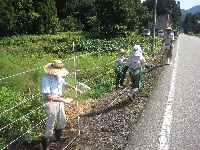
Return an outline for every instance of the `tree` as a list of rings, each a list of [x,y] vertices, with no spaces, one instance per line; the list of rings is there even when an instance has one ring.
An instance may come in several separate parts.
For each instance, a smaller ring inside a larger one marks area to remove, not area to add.
[[[95,3],[97,13],[97,17],[100,25],[100,31],[109,35],[114,36],[119,35],[121,36],[123,32],[128,31],[134,31],[138,32],[139,31],[141,26],[146,26],[150,17],[148,9],[142,5],[140,0],[129,0],[125,1],[117,0],[106,0],[103,2],[100,0],[96,0]]]
[[[134,31],[138,31],[139,33],[142,27],[143,27],[147,28],[149,21],[153,16],[153,12],[148,10],[149,9],[145,6],[143,6],[141,2],[137,0],[134,1],[134,2],[129,9],[131,9],[131,13],[130,17],[128,17],[130,21],[127,22],[128,26],[128,29]]]
[[[8,17],[4,17],[1,18],[0,22],[3,29],[6,29],[1,34],[5,33],[10,35],[14,34],[14,30],[18,34],[32,34],[55,33],[58,31],[64,31],[71,30],[75,31],[80,30],[92,32],[97,32],[101,33],[106,34],[106,37],[111,36],[121,36],[126,35],[127,31],[132,31],[139,32],[141,27],[147,26],[149,20],[152,16],[147,7],[142,5],[140,0],[128,0],[124,1],[120,0],[10,0],[12,1],[4,0],[6,1],[0,0],[1,4],[2,2],[0,13],[2,13],[2,17],[6,12]],[[8,20],[3,20],[7,18],[11,18]],[[3,23],[7,21],[7,25]]]
[[[54,0],[15,0],[14,2],[13,0],[13,5],[15,12],[16,16],[16,21],[15,28],[17,33],[20,34],[33,34],[50,33],[54,33],[58,31],[59,27],[59,20],[57,16],[57,9],[56,9]]]
[[[123,4],[125,4],[119,1],[121,0],[106,0],[103,2],[100,0],[96,0],[95,3],[96,10],[97,12],[97,16],[99,23],[100,28],[99,28],[101,33],[104,33],[108,35],[112,36],[115,34],[116,34],[117,25],[124,26],[126,27],[125,23],[126,15],[127,15],[124,9]],[[116,26],[116,30],[115,28]]]
[[[59,21],[57,14],[57,10],[56,5],[54,0],[40,0],[39,2],[35,0],[34,3],[35,11],[38,15],[38,18],[32,23],[36,25],[35,31],[36,30],[38,34],[45,33],[55,33],[59,30],[60,26]]]
[[[199,33],[199,25],[197,21],[200,20],[200,13],[197,13],[193,15],[191,13],[187,13],[185,18],[183,22],[183,24],[184,32],[187,33],[189,32],[196,33],[196,34]]]
[[[70,0],[55,0],[57,11],[58,17],[60,20],[67,17],[67,2],[70,1],[72,5],[74,2]]]
[[[19,34],[34,34],[35,32],[34,28],[34,24],[33,24],[36,19],[40,16],[39,14],[35,12],[33,2],[33,0],[25,0],[27,1],[21,0],[15,0],[13,3],[13,4],[15,11],[16,16],[17,14],[16,25],[16,32]]]
[[[181,20],[182,16],[180,7],[180,3],[178,0],[177,3],[174,1],[172,1],[172,9],[171,16],[172,28],[174,29],[178,29],[178,31],[181,27]]]
[[[17,17],[14,11],[14,8],[12,4],[13,1],[11,0],[0,0],[0,17],[1,15],[0,22],[0,26],[1,30],[0,34],[1,38],[3,36],[7,36],[15,34],[15,29],[16,17]]]

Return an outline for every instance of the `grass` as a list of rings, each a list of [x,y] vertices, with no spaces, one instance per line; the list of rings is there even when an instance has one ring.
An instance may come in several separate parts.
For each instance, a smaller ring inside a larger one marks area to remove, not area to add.
[[[151,45],[150,41],[151,41],[150,37],[138,36],[134,34],[126,38],[119,38],[107,40],[105,39],[88,39],[89,36],[80,32],[72,33],[73,32],[61,33],[55,35],[40,35],[42,36],[29,35],[0,38],[0,72],[1,70],[0,79],[0,97],[3,97],[0,107],[3,110],[9,110],[12,106],[17,105],[13,102],[19,102],[27,100],[20,109],[15,109],[17,116],[12,112],[9,119],[2,115],[0,119],[3,123],[11,122],[19,118],[19,116],[31,112],[30,108],[36,109],[42,105],[42,97],[40,96],[35,97],[36,94],[40,94],[40,79],[45,74],[43,66],[55,59],[62,59],[65,68],[69,71],[69,75],[66,77],[66,81],[75,86],[77,81],[84,83],[91,87],[91,91],[86,91],[83,95],[77,97],[74,91],[67,89],[63,89],[63,95],[66,97],[70,97],[78,101],[83,101],[89,98],[97,99],[110,91],[114,87],[115,79],[115,74],[113,70],[116,63],[115,60],[118,54],[118,49],[123,48],[128,52],[128,57],[135,44],[139,44],[143,46],[144,54],[147,60],[150,61],[154,52],[156,54],[157,48],[152,52],[150,49]],[[24,120],[20,123],[17,122],[14,129],[6,129],[0,140],[0,147],[19,135],[42,120],[45,116],[42,109],[34,113],[33,113],[31,117]],[[33,138],[42,133],[41,132],[42,126],[38,126],[40,127],[33,130],[35,131],[29,133]],[[156,42],[159,44],[161,39],[157,39]],[[22,137],[21,142],[26,139]],[[18,125],[23,125],[23,129]],[[73,48],[73,42],[75,43]]]

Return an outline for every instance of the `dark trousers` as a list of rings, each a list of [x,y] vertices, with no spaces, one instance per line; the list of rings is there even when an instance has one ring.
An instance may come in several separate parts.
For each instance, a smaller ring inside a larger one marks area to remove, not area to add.
[[[138,88],[139,88],[139,87],[140,73],[139,73],[135,75],[134,76],[131,72],[130,74],[130,78],[132,85],[131,85],[133,89]]]
[[[122,81],[123,79],[123,82],[126,76],[126,73],[129,67],[127,66],[126,65],[123,69]]]
[[[119,84],[119,82],[121,86],[122,85],[124,84],[124,80],[126,76],[126,73],[128,69],[128,66],[125,66],[122,71],[123,73],[121,77],[120,72],[116,72],[116,88]]]
[[[120,72],[116,72],[116,86],[117,88],[120,82],[120,85],[123,85],[123,81],[124,81],[120,74]]]

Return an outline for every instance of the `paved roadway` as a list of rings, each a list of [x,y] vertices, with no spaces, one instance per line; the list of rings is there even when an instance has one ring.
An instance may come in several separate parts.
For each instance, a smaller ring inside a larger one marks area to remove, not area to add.
[[[173,52],[173,61],[172,65],[165,67],[159,78],[156,86],[153,91],[145,108],[135,128],[132,132],[131,138],[126,150],[200,150],[200,38],[195,37],[182,34],[180,34],[178,39],[175,44],[175,48]]]

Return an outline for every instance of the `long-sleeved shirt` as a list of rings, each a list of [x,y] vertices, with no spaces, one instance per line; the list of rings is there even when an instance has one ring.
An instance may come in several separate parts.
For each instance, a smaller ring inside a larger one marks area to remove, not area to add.
[[[126,63],[126,67],[127,66],[131,69],[136,69],[140,67],[144,67],[146,65],[145,61],[146,62],[145,58],[143,56],[141,51],[135,51],[131,52],[131,53]],[[137,70],[135,74],[138,74],[140,71],[141,70]]]

